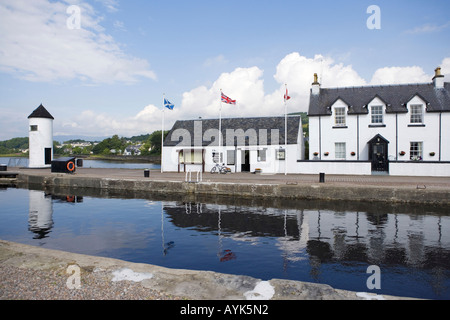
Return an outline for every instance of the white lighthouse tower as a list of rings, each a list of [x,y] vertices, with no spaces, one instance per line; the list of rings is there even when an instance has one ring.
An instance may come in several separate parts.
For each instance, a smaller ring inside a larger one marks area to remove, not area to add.
[[[29,121],[29,168],[50,168],[53,157],[53,117],[45,108],[42,104],[28,117]]]

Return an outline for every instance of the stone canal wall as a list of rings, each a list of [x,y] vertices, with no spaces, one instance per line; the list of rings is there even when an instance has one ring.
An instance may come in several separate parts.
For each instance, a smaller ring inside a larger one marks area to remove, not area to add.
[[[20,173],[17,179],[18,186],[26,187],[32,185],[38,185],[46,187],[89,188],[117,191],[141,191],[159,194],[174,194],[212,196],[228,196],[246,198],[268,198],[310,200],[358,201],[421,204],[450,205],[450,190],[446,188],[429,188],[416,186],[386,185],[367,185],[303,183],[275,183],[265,184],[262,179],[259,183],[249,182],[211,182],[192,183],[181,181],[160,180],[136,178],[108,178],[104,177],[55,174],[36,175],[24,173]]]

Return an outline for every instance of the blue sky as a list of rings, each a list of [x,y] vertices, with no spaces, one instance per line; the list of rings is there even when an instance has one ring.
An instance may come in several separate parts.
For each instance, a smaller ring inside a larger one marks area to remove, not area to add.
[[[3,116],[0,120],[0,140],[27,135],[27,117],[41,102],[55,118],[54,135],[108,136],[115,134],[129,136],[152,132],[161,128],[163,93],[175,106],[175,111],[166,112],[166,130],[178,119],[218,117],[220,89],[239,103],[234,107],[224,106],[223,117],[275,116],[284,113],[283,94],[286,83],[292,97],[288,106],[290,112],[307,110],[309,91],[314,72],[319,73],[322,85],[327,87],[405,83],[431,81],[436,66],[441,66],[444,74],[450,76],[450,2],[443,0],[419,1],[301,1],[233,0],[224,2],[191,0],[187,1],[99,0],[82,1],[48,0],[0,0],[0,107]],[[380,7],[381,29],[369,29],[366,22],[373,15],[366,10],[371,4]],[[71,4],[80,9],[80,28],[67,28],[68,19],[74,17],[73,11],[66,12]]]

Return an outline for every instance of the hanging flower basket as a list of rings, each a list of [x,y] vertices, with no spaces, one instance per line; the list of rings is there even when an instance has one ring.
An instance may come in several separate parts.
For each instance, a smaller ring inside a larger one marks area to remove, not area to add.
[[[350,156],[355,156],[357,154],[354,152],[349,153],[352,155]]]
[[[435,152],[431,152],[428,154],[432,157],[436,156],[435,155]]]
[[[324,156],[328,156],[329,154],[329,152],[325,152],[324,155]]]
[[[314,156],[318,156],[320,154],[318,152],[314,152],[313,154]]]
[[[400,157],[401,156],[403,156],[407,153],[404,151],[403,151],[399,152]]]

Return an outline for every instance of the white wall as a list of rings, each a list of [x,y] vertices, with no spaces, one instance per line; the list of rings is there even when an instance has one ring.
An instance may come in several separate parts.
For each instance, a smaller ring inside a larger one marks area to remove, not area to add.
[[[446,177],[450,177],[450,163],[438,163],[416,162],[409,162],[405,163],[401,162],[395,163],[390,163],[390,175],[395,176],[425,176]]]
[[[388,154],[390,160],[410,161],[410,142],[423,142],[423,161],[439,161],[439,113],[432,113],[424,112],[423,126],[413,126],[410,122],[411,112],[394,114],[386,112],[386,106],[383,101],[376,97],[368,105],[368,114],[346,115],[346,127],[342,128],[335,127],[335,116],[334,111],[336,107],[348,107],[342,100],[338,100],[331,108],[332,116],[310,117],[309,121],[309,159],[315,159],[314,152],[322,153],[317,156],[320,160],[340,160],[335,158],[335,143],[346,142],[346,160],[353,160],[365,161],[369,159],[367,142],[379,134],[389,141]],[[450,161],[450,113],[442,113],[441,154],[441,161]],[[375,125],[371,123],[371,109],[372,105],[383,105],[383,125]],[[407,105],[409,111],[412,104],[422,104],[425,108],[426,104],[420,97],[416,96],[411,99]],[[406,152],[404,156],[398,155],[402,151]],[[351,152],[356,152],[355,156],[351,156]],[[357,143],[359,137],[359,149]],[[321,136],[322,142],[318,141]],[[326,151],[329,155],[325,156]],[[432,151],[435,155],[431,156]]]
[[[339,161],[302,161],[298,163],[298,173],[303,174],[317,174],[321,173],[330,174],[343,175],[347,174],[350,175],[371,175],[371,162],[361,162]]]
[[[53,158],[53,120],[46,118],[29,118],[29,167],[34,168],[51,167],[51,165],[45,165],[45,148],[52,148],[52,160]],[[31,131],[30,129],[33,124],[38,126],[38,131]]]
[[[288,173],[297,173],[297,161],[304,158],[304,153],[303,144],[299,145],[287,145],[286,160],[277,160],[276,157],[277,150],[286,148],[284,145],[255,146],[241,147],[222,147],[223,157],[223,163],[230,168],[232,172],[241,172],[242,158],[242,153],[248,150],[250,154],[250,172],[254,172],[256,168],[261,169],[263,173],[284,173],[286,164]],[[168,172],[178,172],[178,151],[181,149],[189,149],[189,147],[163,147],[163,171]],[[216,146],[212,147],[204,147],[205,151],[205,172],[209,172],[215,164],[213,161],[213,152],[219,152],[219,148]],[[235,165],[228,164],[227,154],[227,150],[235,150],[236,154],[235,159]],[[186,164],[186,170],[198,171],[203,169],[201,165]],[[266,161],[261,161],[258,157],[258,150],[266,149]],[[179,171],[184,172],[184,166],[182,164]],[[195,148],[200,150],[203,148]]]

